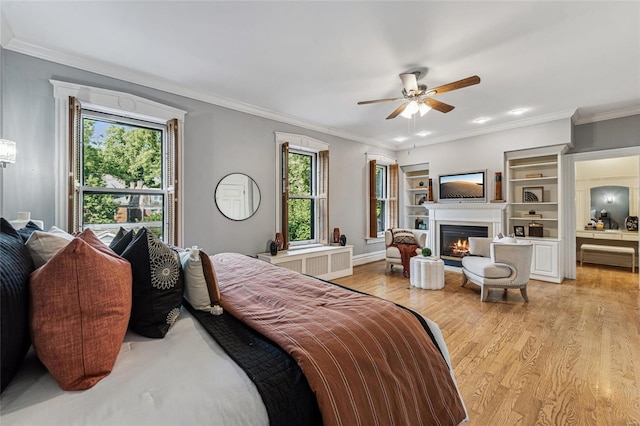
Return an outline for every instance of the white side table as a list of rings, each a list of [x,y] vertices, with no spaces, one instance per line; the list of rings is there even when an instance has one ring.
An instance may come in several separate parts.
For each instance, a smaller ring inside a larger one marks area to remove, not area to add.
[[[444,262],[440,258],[418,256],[411,257],[410,262],[410,283],[411,285],[419,288],[436,290],[444,288]]]

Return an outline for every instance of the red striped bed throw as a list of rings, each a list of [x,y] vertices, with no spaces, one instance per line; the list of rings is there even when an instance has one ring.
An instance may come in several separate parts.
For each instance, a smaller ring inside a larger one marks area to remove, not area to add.
[[[212,257],[221,290],[224,309],[279,345],[298,362],[316,396],[325,425],[456,425],[466,418],[464,409],[446,363],[417,319],[409,312],[388,301],[354,292],[240,254],[224,253]]]

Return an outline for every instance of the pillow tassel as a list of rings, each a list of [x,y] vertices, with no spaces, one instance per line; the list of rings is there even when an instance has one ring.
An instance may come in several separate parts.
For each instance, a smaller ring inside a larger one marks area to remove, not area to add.
[[[215,315],[217,316],[222,314],[223,312],[223,308],[219,305],[213,305],[209,310],[210,314]]]

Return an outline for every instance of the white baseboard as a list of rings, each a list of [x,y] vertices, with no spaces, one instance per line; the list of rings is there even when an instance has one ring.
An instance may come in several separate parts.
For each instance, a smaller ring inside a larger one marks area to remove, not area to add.
[[[356,266],[381,260],[384,260],[386,254],[384,250],[380,251],[362,254],[356,255],[353,256],[353,266]]]

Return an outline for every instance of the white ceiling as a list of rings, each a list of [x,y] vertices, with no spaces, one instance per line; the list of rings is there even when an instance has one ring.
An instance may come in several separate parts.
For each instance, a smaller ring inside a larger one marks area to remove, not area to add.
[[[640,113],[640,2],[587,1],[491,2],[478,1],[390,2],[317,2],[122,1],[1,1],[2,47],[65,64],[360,141],[395,149],[424,145],[527,124],[574,116],[578,123]],[[400,72],[427,70],[420,82],[431,88],[477,74],[483,81],[478,85],[438,95],[437,99],[457,107],[447,115],[433,110],[421,118],[384,120],[400,102],[358,106],[357,101],[401,96]],[[528,109],[521,117],[508,114],[514,108]],[[491,120],[481,125],[472,120],[487,116]],[[423,130],[431,133],[426,138],[415,135]],[[393,140],[400,135],[409,139],[402,142]]]

